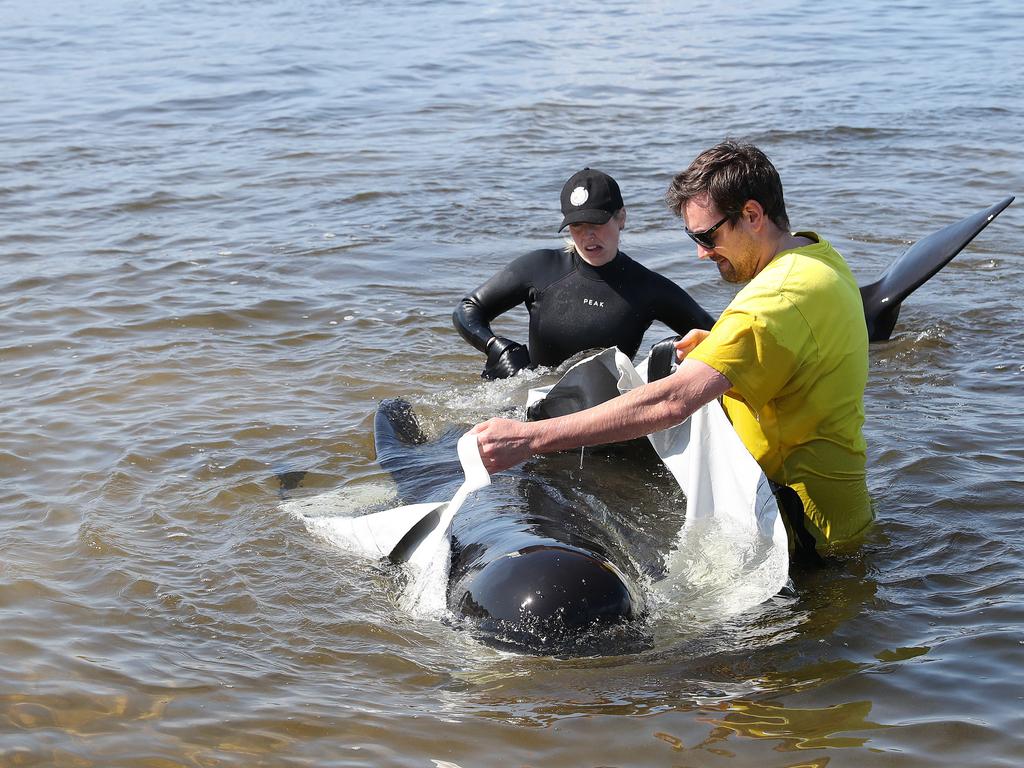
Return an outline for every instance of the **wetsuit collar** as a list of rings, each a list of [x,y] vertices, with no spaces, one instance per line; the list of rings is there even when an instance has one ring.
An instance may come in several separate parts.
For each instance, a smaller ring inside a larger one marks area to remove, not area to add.
[[[584,276],[593,279],[602,279],[602,276],[621,269],[625,262],[627,257],[621,250],[617,251],[615,256],[610,261],[603,265],[599,266],[592,265],[580,256],[577,250],[573,248],[573,258],[579,272]]]

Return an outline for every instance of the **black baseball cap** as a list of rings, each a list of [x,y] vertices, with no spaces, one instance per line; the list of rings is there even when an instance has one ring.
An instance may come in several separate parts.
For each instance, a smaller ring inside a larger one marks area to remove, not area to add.
[[[559,231],[571,224],[580,223],[605,224],[624,205],[618,185],[612,177],[600,171],[589,168],[585,168],[572,176],[564,185],[561,194],[561,210],[564,216]]]

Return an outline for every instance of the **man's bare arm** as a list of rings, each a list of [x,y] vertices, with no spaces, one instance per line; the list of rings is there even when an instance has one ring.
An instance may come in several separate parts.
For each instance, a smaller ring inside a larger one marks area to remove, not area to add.
[[[624,441],[652,433],[681,423],[700,407],[723,394],[731,388],[731,384],[725,376],[702,362],[685,360],[674,374],[641,387],[587,410],[553,419],[534,422],[523,422],[504,419],[492,419],[474,427],[484,465],[492,473],[516,465],[532,455],[579,447]]]

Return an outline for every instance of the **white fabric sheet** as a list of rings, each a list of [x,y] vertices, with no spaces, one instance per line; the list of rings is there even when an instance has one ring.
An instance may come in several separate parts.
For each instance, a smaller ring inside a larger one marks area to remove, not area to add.
[[[687,503],[685,521],[667,562],[668,576],[656,586],[668,602],[684,599],[691,611],[736,613],[776,595],[788,580],[788,552],[787,537],[775,498],[764,473],[742,443],[718,401],[712,401],[681,424],[649,436],[650,443],[683,490]],[[589,378],[596,381],[615,375],[620,395],[647,382],[648,359],[634,367],[628,357],[613,347],[577,363],[554,385],[529,391],[528,406],[562,393],[575,391]]]

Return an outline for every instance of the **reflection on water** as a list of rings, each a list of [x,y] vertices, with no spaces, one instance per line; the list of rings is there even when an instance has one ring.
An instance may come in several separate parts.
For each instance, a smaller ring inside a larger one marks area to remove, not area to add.
[[[725,707],[721,717],[707,720],[714,727],[708,738],[694,749],[720,748],[735,736],[759,739],[772,739],[781,742],[773,748],[782,752],[825,748],[846,748],[863,746],[869,738],[844,735],[853,732],[873,731],[883,726],[866,719],[871,710],[871,703],[862,701],[840,704],[823,709],[804,709],[744,701],[732,701]],[[815,765],[823,763],[811,762],[800,765]]]

